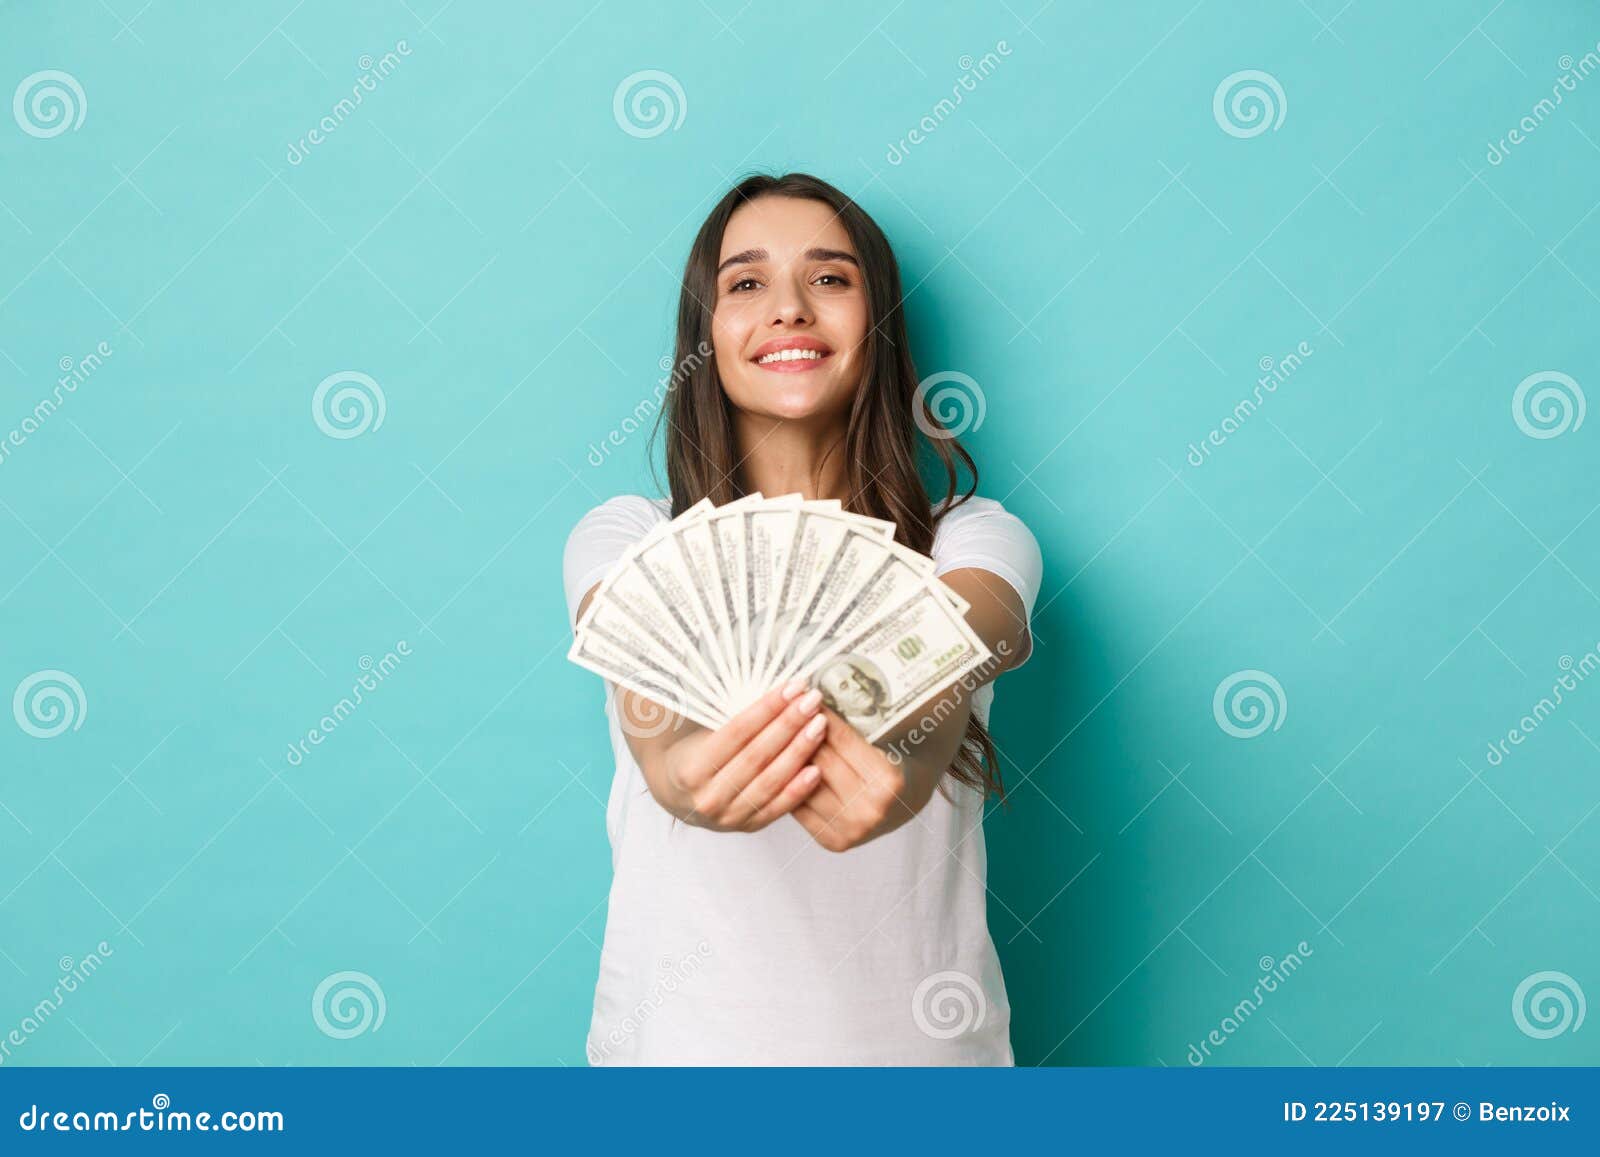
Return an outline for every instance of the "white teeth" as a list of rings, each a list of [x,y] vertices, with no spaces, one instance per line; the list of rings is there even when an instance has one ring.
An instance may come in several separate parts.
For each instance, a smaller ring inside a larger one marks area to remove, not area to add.
[[[813,349],[789,349],[763,356],[757,359],[758,364],[766,364],[779,361],[810,360],[817,360],[824,356],[821,351]]]

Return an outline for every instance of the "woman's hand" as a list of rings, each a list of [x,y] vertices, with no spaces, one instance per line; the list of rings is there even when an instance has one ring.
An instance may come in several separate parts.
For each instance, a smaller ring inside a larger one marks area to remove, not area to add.
[[[797,680],[767,693],[716,730],[696,729],[673,742],[660,757],[660,790],[653,792],[668,810],[688,823],[718,831],[755,832],[795,809],[817,788],[823,776],[811,761],[827,729],[826,717],[818,713],[821,692],[805,690],[805,682]]]
[[[922,778],[932,783],[934,776],[907,776],[905,763],[896,764],[841,717],[825,708],[822,717],[827,720],[826,739],[812,757],[823,781],[793,813],[822,848],[841,853],[904,825],[931,797],[931,787],[924,792]]]

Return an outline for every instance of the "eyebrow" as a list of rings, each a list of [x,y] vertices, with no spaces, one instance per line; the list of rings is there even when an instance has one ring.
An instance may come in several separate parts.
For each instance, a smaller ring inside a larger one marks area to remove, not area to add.
[[[732,266],[769,260],[770,255],[765,248],[750,248],[731,256],[722,262],[717,269],[718,276]],[[859,263],[853,254],[835,249],[814,247],[806,251],[803,255],[806,259],[814,261],[842,261],[860,268]]]

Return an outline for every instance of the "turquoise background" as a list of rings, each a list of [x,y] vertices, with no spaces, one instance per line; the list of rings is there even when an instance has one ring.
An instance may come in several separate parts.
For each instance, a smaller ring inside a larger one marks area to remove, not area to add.
[[[1027,520],[1047,560],[1032,662],[1000,680],[993,722],[1013,800],[989,819],[991,926],[1007,972],[1020,1063],[1177,1065],[1303,939],[1303,967],[1212,1052],[1219,1064],[1571,1064],[1600,1062],[1600,1025],[1530,1037],[1512,1014],[1518,984],[1547,970],[1600,994],[1600,682],[1585,683],[1497,767],[1486,752],[1600,641],[1600,531],[1593,480],[1600,418],[1539,439],[1513,420],[1512,393],[1531,374],[1558,370],[1592,393],[1600,379],[1600,77],[1589,76],[1496,165],[1487,154],[1600,39],[1600,14],[1585,3],[1235,3],[940,5],[545,5],[397,0],[301,6],[112,1],[0,8],[0,99],[40,69],[70,72],[88,102],[78,128],[39,139],[0,106],[0,433],[18,428],[60,372],[106,341],[113,355],[0,465],[0,701],[36,671],[63,669],[84,688],[81,727],[43,740],[0,713],[0,1036],[52,991],[60,966],[106,941],[114,953],[7,1064],[580,1064],[610,879],[602,810],[610,771],[599,680],[567,663],[560,548],[577,517],[605,497],[648,487],[642,433],[591,464],[589,452],[654,392],[692,231],[729,182],[750,169],[815,171],[861,199],[898,248],[920,371],[959,370],[978,383],[986,413],[969,438],[988,494]],[[386,997],[382,1026],[346,1040],[319,1031],[310,1006],[319,981],[345,969],[369,974]],[[310,409],[319,382],[349,369],[372,376],[386,399],[383,423],[352,439],[325,436]],[[612,109],[622,79],[645,68],[669,72],[683,89],[682,123],[648,138],[624,132]],[[1266,70],[1284,91],[1282,123],[1242,139],[1213,117],[1213,92],[1240,69]],[[1278,680],[1277,728],[1236,739],[1212,711],[1218,684],[1247,669]],[[405,640],[412,654],[298,767],[285,754],[375,660]],[[1201,466],[1185,456],[1299,342],[1314,352]],[[299,164],[287,152],[401,39],[410,54]],[[897,164],[887,154],[1001,40],[1009,54]]]

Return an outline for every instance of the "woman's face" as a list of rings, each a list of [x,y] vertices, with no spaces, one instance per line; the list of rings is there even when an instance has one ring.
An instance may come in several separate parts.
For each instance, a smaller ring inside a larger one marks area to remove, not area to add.
[[[835,418],[845,413],[861,380],[868,315],[866,291],[854,247],[831,207],[819,201],[766,195],[737,208],[726,225],[719,258],[712,323],[715,360],[724,390],[739,411],[782,419]]]

